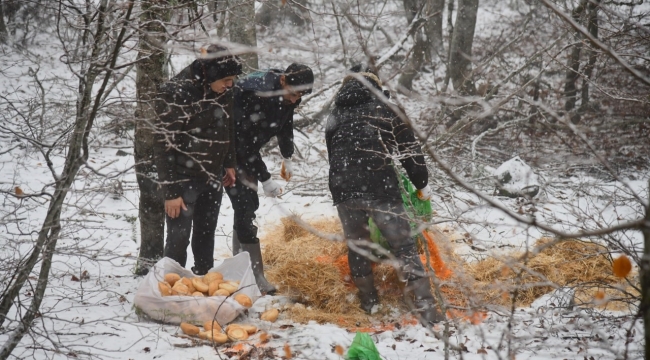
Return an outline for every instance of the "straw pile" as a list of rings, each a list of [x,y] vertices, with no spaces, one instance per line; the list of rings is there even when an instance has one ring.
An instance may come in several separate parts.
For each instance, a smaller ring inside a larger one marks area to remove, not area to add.
[[[623,294],[620,281],[612,275],[611,261],[607,249],[594,243],[575,240],[566,240],[554,243],[548,238],[540,239],[536,245],[540,253],[513,254],[499,258],[489,258],[476,262],[468,263],[450,253],[448,239],[439,232],[432,232],[433,237],[424,248],[429,248],[432,267],[442,282],[441,293],[447,304],[481,310],[489,305],[511,306],[513,293],[518,294],[515,300],[516,306],[529,306],[536,298],[553,290],[555,285],[577,287],[576,298],[578,304],[602,305],[607,302],[593,299],[619,298],[628,301],[633,291]],[[334,323],[348,328],[374,326],[380,321],[384,324],[397,322],[408,323],[413,320],[408,317],[397,318],[392,309],[398,308],[403,315],[407,310],[402,301],[402,291],[394,269],[387,264],[375,264],[373,271],[381,302],[385,306],[376,314],[368,316],[360,309],[347,264],[347,247],[343,242],[331,240],[331,236],[343,234],[338,219],[326,219],[309,223],[317,232],[328,235],[324,238],[311,233],[290,219],[284,218],[281,226],[267,231],[266,237],[262,240],[265,245],[264,256],[268,279],[279,286],[281,293],[289,296],[304,306],[295,306],[288,310],[290,318],[298,322],[314,321]],[[465,318],[474,323],[477,313],[456,311],[447,315]],[[478,313],[479,321],[484,318],[484,313]],[[422,254],[423,263],[427,258]]]
[[[465,271],[478,282],[475,294],[485,303],[504,305],[509,305],[513,300],[512,296],[516,290],[517,296],[515,302],[517,306],[528,306],[537,298],[554,290],[554,285],[560,287],[571,287],[576,289],[576,304],[602,307],[606,302],[596,301],[603,297],[618,298],[625,302],[625,296],[621,291],[635,292],[628,286],[622,286],[621,281],[612,274],[612,266],[608,249],[595,243],[571,239],[559,241],[549,238],[541,238],[536,243],[534,248],[543,249],[537,253],[515,253],[499,259],[487,258],[481,261],[464,265]],[[609,308],[622,308],[623,304],[610,303]]]

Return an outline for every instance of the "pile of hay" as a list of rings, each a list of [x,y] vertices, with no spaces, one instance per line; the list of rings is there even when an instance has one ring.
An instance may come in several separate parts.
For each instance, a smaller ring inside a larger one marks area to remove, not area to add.
[[[514,300],[517,306],[529,306],[536,298],[553,290],[555,286],[569,286],[578,288],[576,295],[578,304],[595,304],[593,299],[612,298],[629,298],[633,291],[623,294],[620,280],[612,276],[611,263],[607,249],[594,243],[575,240],[569,240],[553,243],[552,239],[544,238],[539,240],[535,247],[542,250],[535,254],[512,254],[499,259],[489,258],[477,262],[467,263],[447,251],[450,247],[447,239],[439,233],[434,232],[435,238],[431,240],[443,250],[441,255],[437,247],[431,253],[432,267],[442,280],[441,293],[448,305],[474,309],[468,312],[462,311],[449,312],[449,316],[471,317],[470,321],[474,321],[473,311],[496,305],[509,306],[513,302],[512,294],[518,294]],[[309,223],[318,233],[325,234],[322,238],[310,232],[289,218],[284,218],[281,226],[269,230],[262,241],[265,247],[264,256],[268,279],[279,286],[280,293],[291,297],[303,306],[295,306],[288,310],[290,318],[298,322],[315,321],[333,323],[349,328],[375,326],[379,323],[412,323],[412,317],[399,315],[408,312],[402,301],[402,291],[394,268],[385,264],[375,264],[373,271],[381,302],[385,305],[379,313],[368,316],[360,309],[347,264],[347,247],[343,242],[331,240],[337,235],[341,238],[342,231],[339,219],[325,219]],[[392,309],[401,309],[397,315]],[[606,296],[598,296],[603,290]]]
[[[536,298],[553,291],[555,286],[576,288],[576,304],[583,306],[596,306],[602,308],[609,304],[609,309],[624,309],[635,291],[629,286],[613,275],[610,253],[606,247],[591,242],[569,239],[560,241],[549,238],[540,238],[535,245],[535,249],[542,249],[536,253],[516,253],[500,258],[487,258],[478,262],[465,264],[464,268],[480,285],[474,288],[478,297],[485,303],[503,305],[510,305],[516,292],[515,302],[517,306],[529,306]],[[616,301],[605,302],[602,298],[608,298]]]

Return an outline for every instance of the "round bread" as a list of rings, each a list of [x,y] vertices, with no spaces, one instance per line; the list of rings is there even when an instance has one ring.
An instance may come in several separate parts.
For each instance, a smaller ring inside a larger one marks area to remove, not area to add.
[[[169,283],[163,282],[158,282],[158,288],[161,294],[161,296],[167,296],[172,295],[172,288]]]
[[[189,291],[188,291],[190,294],[196,291],[196,290],[193,285],[191,280],[187,278],[183,277],[179,280],[179,281],[188,287]]]
[[[219,289],[223,289],[227,291],[231,294],[237,291],[237,287],[231,284],[227,283],[223,283],[219,284]]]
[[[208,295],[213,296],[215,292],[219,289],[219,286],[223,281],[219,279],[216,279],[209,283]]]
[[[177,281],[175,285],[172,287],[171,291],[172,295],[190,295],[189,289],[186,285],[179,281]]]
[[[191,282],[196,291],[202,292],[203,293],[207,293],[209,289],[209,286],[203,282],[201,278],[197,277],[193,278],[192,278]]]
[[[245,294],[241,293],[239,293],[234,295],[234,299],[241,305],[247,308],[253,307],[252,306],[252,301],[250,297]]]
[[[192,293],[192,296],[197,297],[205,297],[204,293],[198,291],[194,291],[196,292]]]
[[[238,326],[234,326],[236,327],[229,327],[227,334],[230,339],[237,341],[242,340],[246,340],[248,337],[248,332],[244,329]]]
[[[230,295],[230,294],[231,293],[224,289],[217,289],[212,296],[226,296],[226,297]]]
[[[206,274],[205,274],[202,279],[205,284],[210,284],[212,281],[217,280],[223,280],[223,276],[221,273],[217,272],[210,272]]]
[[[277,319],[279,315],[279,311],[277,309],[273,308],[261,314],[260,319],[266,321],[275,322]]]
[[[190,335],[192,336],[197,335],[200,333],[200,329],[196,326],[188,323],[181,323],[180,325],[181,329],[185,334]]]
[[[216,322],[218,321],[210,320],[205,322],[204,322],[203,326],[205,331],[211,331],[209,330],[217,331],[221,332],[221,326]]]
[[[164,276],[165,283],[166,282],[172,286],[176,283],[176,281],[180,280],[181,276],[175,273],[169,273]]]

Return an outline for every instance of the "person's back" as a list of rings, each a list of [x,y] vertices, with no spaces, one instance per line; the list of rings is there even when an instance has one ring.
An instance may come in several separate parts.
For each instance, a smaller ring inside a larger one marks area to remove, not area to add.
[[[233,111],[236,125],[237,179],[233,188],[227,190],[234,212],[232,247],[234,255],[241,251],[249,251],[253,270],[259,288],[262,293],[273,294],[277,289],[265,279],[259,240],[257,236],[257,228],[254,224],[255,213],[259,207],[258,182],[261,182],[266,196],[277,197],[282,194],[282,186],[273,180],[260,152],[261,148],[275,136],[277,140],[283,160],[281,175],[287,182],[292,177],[291,159],[294,150],[293,139],[293,119],[294,109],[298,106],[303,95],[311,92],[314,79],[312,70],[307,65],[292,63],[285,71],[273,70],[253,73],[237,81],[234,92],[235,99]]]
[[[427,172],[423,157],[411,131],[390,108],[383,97],[379,79],[369,72],[363,75],[352,75],[345,78],[342,86],[335,100],[335,107],[328,119],[326,130],[326,139],[330,164],[329,183],[335,205],[348,199],[354,198],[381,199],[401,199],[399,184],[393,164],[393,158],[400,160],[417,188],[423,188],[427,182]]]
[[[398,274],[406,283],[405,290],[406,301],[412,303],[423,325],[430,325],[441,320],[443,316],[435,307],[435,300],[431,293],[429,280],[426,276],[413,239],[410,235],[411,231],[402,201],[393,159],[399,160],[413,183],[423,193],[428,191],[428,172],[421,151],[412,131],[390,108],[383,94],[380,81],[374,73],[365,72],[352,74],[345,78],[335,100],[335,108],[328,119],[326,130],[326,139],[330,163],[329,185],[348,246],[348,263],[352,279],[359,290],[360,307],[370,314],[379,302],[379,297],[374,285],[372,262],[368,257],[371,244],[368,226],[369,219],[373,220],[387,241],[391,252],[400,262]]]
[[[262,147],[274,137],[277,137],[280,150],[285,158],[290,158],[293,153],[293,115],[295,108],[301,103],[299,98],[294,104],[283,99],[283,89],[281,83],[282,70],[274,69],[252,73],[237,81],[234,90],[234,116],[236,123],[237,151],[239,160],[255,157]],[[261,164],[257,161],[240,161],[239,164],[258,175],[259,180],[263,181],[267,179],[264,169],[259,169]]]

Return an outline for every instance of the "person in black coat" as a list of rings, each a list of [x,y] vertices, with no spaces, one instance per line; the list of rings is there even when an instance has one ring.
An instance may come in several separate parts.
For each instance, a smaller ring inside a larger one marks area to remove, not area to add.
[[[382,90],[381,83],[375,74],[368,72],[350,74],[346,77],[335,99],[335,106],[327,121],[326,130],[326,141],[330,165],[329,176],[329,186],[348,244],[348,260],[353,280],[358,289],[362,309],[370,313],[379,300],[375,287],[369,255],[371,251],[368,222],[371,217],[389,244],[391,253],[400,261],[399,273],[406,283],[405,294],[413,303],[422,323],[426,326],[439,321],[443,318],[436,308],[430,285],[417,251],[402,201],[399,181],[394,164],[395,160],[399,160],[422,200],[429,200],[431,194],[428,184],[428,171],[419,145],[411,128],[392,111]]]
[[[191,270],[198,275],[203,275],[213,266],[214,238],[224,185],[228,187],[234,185],[236,163],[234,135],[234,123],[232,114],[233,100],[232,88],[235,78],[243,71],[239,57],[230,55],[227,49],[212,44],[205,54],[168,81],[160,86],[155,108],[158,115],[156,138],[154,146],[155,161],[160,183],[165,193],[165,206],[167,230],[167,239],[163,254],[185,266],[187,256],[186,251],[192,233],[191,242],[195,265]]]
[[[257,284],[262,293],[271,294],[276,293],[276,288],[265,279],[257,228],[253,223],[256,216],[255,213],[259,207],[258,188],[259,180],[267,197],[278,197],[283,191],[280,185],[273,180],[260,153],[261,148],[276,136],[283,159],[281,176],[288,182],[292,175],[293,135],[293,117],[295,108],[300,104],[302,96],[311,92],[314,79],[312,70],[305,65],[293,63],[284,71],[274,69],[253,73],[237,81],[234,90],[234,114],[236,130],[237,178],[234,186],[226,191],[234,208],[233,239],[232,237],[233,255],[243,251],[249,252]]]

